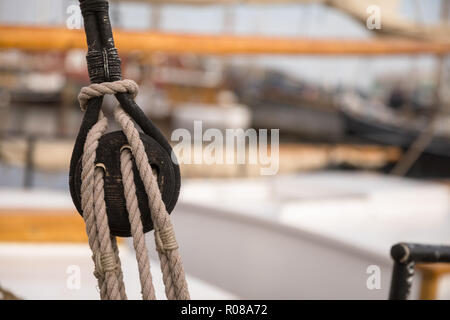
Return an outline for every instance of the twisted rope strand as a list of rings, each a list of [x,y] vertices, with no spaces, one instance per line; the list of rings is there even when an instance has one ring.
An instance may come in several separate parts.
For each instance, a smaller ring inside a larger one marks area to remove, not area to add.
[[[100,113],[98,122],[92,127],[87,136],[82,159],[82,172],[81,199],[84,218],[90,246],[93,253],[93,259],[95,266],[95,270],[94,274],[98,280],[101,299],[119,299],[119,287],[124,285],[119,283],[117,272],[121,274],[120,266],[111,269],[109,264],[111,260],[108,255],[112,254],[116,258],[116,254],[112,249],[111,241],[109,237],[109,228],[106,213],[106,209],[104,201],[103,182],[103,170],[95,167],[96,150],[98,146],[98,141],[107,128],[107,119]],[[113,260],[115,266],[118,257]]]
[[[99,116],[99,120],[91,129],[88,133],[86,140],[88,143],[84,145],[84,151],[82,157],[81,189],[81,202],[83,213],[83,217],[85,221],[89,244],[93,253],[98,252],[100,247],[97,235],[97,229],[94,212],[94,200],[93,195],[94,185],[93,181],[94,169],[94,163],[96,156],[96,149],[98,145],[98,140],[106,129],[107,122],[101,113]],[[97,278],[101,299],[107,299],[108,296],[102,278]],[[95,258],[93,254],[92,258],[95,265]]]
[[[144,146],[142,142],[131,118],[124,112],[119,105],[114,110],[114,116],[124,132],[131,147],[137,166],[139,172],[149,199],[149,205],[155,230],[155,233],[168,232],[173,232],[173,227],[168,213],[163,202],[156,178],[153,174],[149,162]],[[161,267],[165,282],[167,299],[181,299],[179,300],[189,299],[189,295],[183,267],[181,257],[178,250],[178,245],[174,246],[172,244],[168,250],[165,245],[163,248],[158,248],[158,252],[161,260]],[[172,285],[174,289],[175,296],[172,291]],[[176,243],[174,235],[172,235],[173,238]]]
[[[131,232],[133,239],[133,244],[135,249],[139,272],[143,299],[146,300],[155,300],[156,298],[150,270],[150,262],[149,260],[141,218],[141,213],[138,207],[138,203],[136,193],[136,188],[134,183],[134,179],[132,157],[130,150],[128,148],[124,148],[121,152],[121,164],[122,184],[123,182],[127,210],[129,214],[129,219],[131,227]]]
[[[118,269],[119,277],[119,281],[120,289],[119,287],[121,298],[122,300],[126,300],[127,298],[125,290],[125,287],[123,279],[123,275],[120,257],[119,256],[119,252],[117,244],[117,240],[116,237],[111,235],[111,241],[114,252],[117,259],[117,263],[119,267]]]
[[[115,300],[120,300],[121,298],[120,288],[123,284],[120,284],[117,258],[111,242],[111,238],[106,211],[106,206],[104,198],[104,180],[103,178],[104,172],[102,168],[96,167],[94,173],[94,199],[95,203],[94,205],[100,245],[100,251],[95,254],[100,257],[101,265],[96,264],[96,266],[99,270],[100,277],[104,276],[105,280],[104,284],[106,284],[110,299]]]

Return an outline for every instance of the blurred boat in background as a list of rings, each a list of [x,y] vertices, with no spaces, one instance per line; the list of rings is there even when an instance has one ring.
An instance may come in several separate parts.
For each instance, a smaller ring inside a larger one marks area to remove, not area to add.
[[[241,67],[228,70],[227,82],[242,102],[248,105],[252,112],[252,126],[256,128],[280,128],[281,139],[327,142],[342,142],[344,138],[344,127],[335,102],[335,97],[341,89],[331,87],[327,88],[316,84],[301,80],[276,70],[257,68],[246,68]]]
[[[433,110],[431,104],[426,110],[428,114],[401,110],[399,106],[389,106],[376,99],[365,98],[357,93],[346,93],[340,97],[341,114],[345,122],[346,134],[360,142],[373,143],[398,147],[405,151],[412,147],[425,131],[431,130],[429,139],[416,162],[408,172],[408,176],[435,178],[450,178],[450,170],[448,166],[450,159],[450,115],[445,111]],[[442,110],[449,110],[445,106]],[[433,112],[439,113],[433,116]]]

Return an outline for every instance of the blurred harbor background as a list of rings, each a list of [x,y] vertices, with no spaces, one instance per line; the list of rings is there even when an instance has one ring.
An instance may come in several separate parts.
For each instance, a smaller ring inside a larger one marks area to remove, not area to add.
[[[450,112],[450,2],[445,0],[363,1],[346,0],[338,1],[242,1],[176,0],[172,1],[110,1],[110,15],[122,64],[123,77],[135,80],[141,86],[136,102],[169,139],[175,129],[193,130],[194,121],[202,121],[204,128],[279,129],[279,168],[276,176],[263,176],[249,164],[181,164],[182,186],[180,201],[173,215],[188,273],[193,277],[195,298],[335,298],[387,299],[391,268],[388,248],[400,240],[449,244]],[[69,159],[82,117],[77,100],[79,89],[89,84],[82,20],[76,0],[0,0],[0,284],[26,298],[95,298],[86,243],[82,222],[70,200],[68,180]],[[450,298],[450,267],[418,266],[413,298]],[[59,276],[47,281],[48,291],[25,285],[23,278],[32,279],[36,271],[15,267],[34,251],[37,268],[48,269],[50,264],[38,261],[56,261]],[[79,291],[65,288],[66,264],[81,265],[87,281]],[[380,288],[368,288],[368,267],[374,265],[380,268]],[[109,116],[116,100],[107,96],[104,101],[104,113]],[[124,240],[121,250],[132,257],[132,246]],[[214,256],[218,247],[222,257]],[[111,122],[110,130],[118,130]]]

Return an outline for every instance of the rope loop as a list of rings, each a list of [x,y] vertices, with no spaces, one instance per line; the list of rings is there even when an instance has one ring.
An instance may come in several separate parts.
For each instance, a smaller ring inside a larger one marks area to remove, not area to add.
[[[87,106],[89,99],[96,97],[100,97],[108,94],[113,95],[117,93],[127,93],[131,94],[134,99],[138,95],[139,88],[135,81],[128,79],[124,79],[126,80],[122,80],[111,82],[93,83],[86,87],[82,88],[78,96],[78,100],[82,111],[86,111]]]

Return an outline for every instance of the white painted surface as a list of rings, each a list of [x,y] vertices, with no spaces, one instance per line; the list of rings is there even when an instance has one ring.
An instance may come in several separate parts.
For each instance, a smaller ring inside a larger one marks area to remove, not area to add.
[[[5,209],[5,208],[12,209],[75,209],[70,196],[67,192],[41,189],[43,190],[29,189],[30,190],[22,189],[0,189],[0,208]]]
[[[442,185],[370,174],[326,172],[286,176],[240,180],[184,180],[179,202],[172,216],[186,270],[189,274],[242,298],[299,299],[385,299],[388,295],[392,264],[389,254],[390,247],[398,241],[433,243],[450,243],[449,201],[447,187]],[[43,198],[42,194],[34,198],[27,194],[14,196],[6,191],[0,191],[0,206],[28,204]],[[367,269],[370,265],[378,265],[381,271],[381,290],[369,290],[365,284],[368,278]],[[47,198],[59,199],[59,205],[73,207],[68,194],[55,196],[48,191]],[[417,296],[418,275],[415,279],[412,298]],[[39,205],[52,207],[52,201],[43,200]],[[150,252],[154,252],[154,240],[149,237]],[[89,258],[86,272],[90,274],[92,267]],[[444,287],[440,292],[445,296],[447,291]]]
[[[180,202],[198,205],[212,210],[216,208],[241,214],[265,219],[272,222],[329,237],[380,255],[385,255],[393,243],[399,241],[410,241],[450,243],[450,235],[447,231],[450,226],[450,196],[448,187],[440,184],[367,173],[320,172],[256,179],[228,180],[224,179],[188,181],[183,184]]]
[[[29,299],[99,299],[96,280],[93,274],[94,267],[88,245],[78,244],[9,244],[1,243],[0,248],[0,284],[22,298]],[[119,247],[126,291],[129,299],[141,299],[139,278],[136,260],[133,252],[125,244]],[[188,275],[188,281],[192,299],[235,299],[235,296],[227,292]],[[159,265],[154,259],[151,263],[151,270],[158,299],[165,299],[164,288]],[[70,277],[74,275],[69,266],[79,267],[81,283],[79,290],[67,285]]]
[[[387,299],[390,282],[392,261],[389,256],[390,246],[401,241],[432,243],[450,243],[448,208],[449,201],[447,187],[435,184],[368,174],[325,172],[291,176],[238,181],[234,180],[194,181],[185,182],[180,203],[173,218],[177,228],[177,235],[183,245],[186,268],[193,274],[200,276],[245,298],[293,298],[308,299],[312,298],[333,299]],[[369,276],[366,272],[370,265],[379,265],[381,272],[381,290],[367,290],[366,282]],[[420,274],[415,279],[412,297],[416,297]],[[219,254],[214,255],[214,250],[219,250]]]

